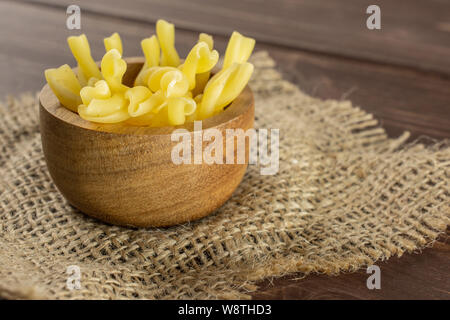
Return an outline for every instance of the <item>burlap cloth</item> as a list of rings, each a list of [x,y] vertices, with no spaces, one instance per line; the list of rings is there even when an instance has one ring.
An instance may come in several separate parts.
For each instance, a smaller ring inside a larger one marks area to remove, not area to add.
[[[252,59],[256,67],[251,83],[256,99],[256,126],[260,128],[280,128],[280,169],[278,175],[262,176],[257,166],[250,166],[243,181],[230,200],[211,216],[192,223],[164,229],[134,229],[111,226],[87,217],[69,205],[59,193],[50,179],[43,156],[39,133],[36,97],[31,95],[8,99],[0,107],[0,296],[7,298],[195,298],[247,298],[249,292],[256,289],[255,280],[297,272],[304,276],[312,272],[331,274],[356,270],[366,265],[430,245],[446,228],[450,221],[449,181],[450,149],[446,141],[428,148],[418,143],[406,145],[407,133],[396,139],[390,139],[372,116],[347,101],[323,100],[312,98],[281,78],[267,52],[258,52]],[[68,265],[78,265],[81,271],[81,290],[66,289]]]

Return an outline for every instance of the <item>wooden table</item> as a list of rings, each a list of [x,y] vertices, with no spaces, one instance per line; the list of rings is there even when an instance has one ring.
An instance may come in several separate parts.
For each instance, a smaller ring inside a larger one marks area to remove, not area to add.
[[[66,9],[69,4],[78,4],[81,8],[81,31],[88,35],[95,59],[99,59],[103,50],[103,38],[119,30],[124,41],[125,55],[141,55],[139,41],[154,33],[155,19],[164,18],[175,23],[177,28],[177,47],[184,56],[196,40],[199,32],[204,31],[215,35],[215,46],[223,53],[229,34],[235,29],[258,40],[256,50],[268,50],[285,77],[299,86],[304,92],[320,98],[347,99],[376,115],[391,136],[396,136],[405,130],[411,131],[411,139],[426,136],[431,138],[421,139],[428,143],[434,139],[450,138],[450,2],[435,0],[385,0],[379,1],[357,0],[284,0],[280,1],[230,0],[186,1],[178,0],[126,1],[112,0],[78,1],[40,0],[34,1],[0,1],[0,96],[27,91],[36,91],[44,84],[43,69],[67,63],[74,64],[66,43],[66,36],[80,34],[78,30],[69,31],[66,27]],[[443,235],[431,248],[424,249],[420,254],[409,254],[380,263],[382,278],[381,290],[367,290],[366,284],[367,275],[364,271],[332,277],[314,274],[304,279],[295,279],[295,275],[261,283],[261,289],[252,295],[257,299],[449,299],[450,244]],[[366,8],[371,4],[378,4],[381,9],[381,30],[367,30],[366,25]]]

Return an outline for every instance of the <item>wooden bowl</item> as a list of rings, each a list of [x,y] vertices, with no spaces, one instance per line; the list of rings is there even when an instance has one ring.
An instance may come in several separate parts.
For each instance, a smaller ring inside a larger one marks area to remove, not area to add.
[[[48,169],[55,184],[65,198],[74,206],[86,214],[112,224],[141,227],[158,226],[169,226],[201,218],[209,214],[222,205],[232,194],[241,181],[247,167],[247,162],[243,164],[173,164],[171,157],[172,148],[179,143],[171,141],[171,134],[175,129],[184,128],[188,130],[193,144],[194,127],[192,123],[181,126],[160,128],[140,127],[123,124],[97,124],[85,120],[61,105],[47,84],[40,93],[40,124],[42,144]],[[225,138],[225,130],[241,128],[245,130],[253,127],[254,119],[254,103],[252,91],[248,87],[221,113],[203,121],[202,126],[203,133],[213,128],[220,130]],[[143,63],[143,58],[127,58],[128,68],[123,82],[131,86]],[[246,144],[246,159],[248,159],[248,144]]]

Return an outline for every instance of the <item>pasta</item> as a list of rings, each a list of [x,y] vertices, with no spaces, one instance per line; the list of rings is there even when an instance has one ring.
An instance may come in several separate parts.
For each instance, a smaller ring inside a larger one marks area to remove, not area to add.
[[[165,101],[165,97],[161,90],[159,90],[152,95],[147,99],[138,105],[138,107],[135,111],[133,115],[134,116],[142,116],[150,112],[156,113],[154,111],[154,110],[158,110],[157,108],[162,105]]]
[[[205,88],[201,101],[201,105],[199,109],[199,119],[204,119],[213,115],[214,113],[219,111],[237,97],[247,83],[253,71],[253,65],[247,62],[242,64],[235,63],[230,67],[223,69],[209,80]]]
[[[184,97],[178,98],[172,98],[168,99],[167,103],[168,107],[168,121],[170,125],[181,125],[185,123],[186,117],[191,115],[195,113],[196,107],[196,103],[192,98]]]
[[[216,74],[211,77],[212,70],[219,61],[219,53],[215,50],[212,36],[205,33],[200,34],[197,42],[182,62],[175,48],[175,25],[159,19],[156,24],[156,34],[140,41],[145,61],[131,88],[122,82],[127,69],[127,63],[122,57],[123,51],[122,40],[117,32],[103,39],[106,52],[101,60],[99,68],[92,57],[89,44],[85,34],[69,37],[67,41],[78,66],[77,74],[67,65],[45,71],[45,76],[50,88],[63,106],[79,114],[85,120],[100,123],[124,123],[129,125],[157,127],[182,125],[187,122],[206,119],[220,112],[240,94],[247,84],[253,71],[253,65],[247,61],[255,45],[255,41],[236,32],[232,34],[226,49],[223,66]]]
[[[135,87],[128,89],[125,93],[125,98],[129,100],[128,111],[129,115],[135,117],[144,114],[150,110],[142,110],[141,103],[145,101],[149,98],[150,98],[152,94],[151,92],[147,87],[143,86],[135,86]]]
[[[127,91],[128,87],[122,84],[122,79],[127,69],[127,65],[125,61],[121,59],[121,55],[117,49],[110,49],[104,56],[101,62],[101,68],[103,77],[106,81],[111,89],[112,92],[122,92]]]
[[[191,91],[193,91],[193,95],[196,96],[202,92],[203,92],[204,88],[210,77],[210,71],[206,71],[206,72],[196,74],[196,80],[195,88]],[[208,46],[211,51],[213,50],[213,43],[214,45],[213,37],[205,33],[200,33],[198,42],[205,42]]]
[[[114,123],[121,122],[130,118],[127,108],[128,104],[127,100],[124,98],[123,94],[116,93],[109,98],[105,99],[92,99],[88,105],[81,104],[78,108],[78,112],[83,119],[88,120],[93,122],[104,123]]]
[[[217,102],[215,105],[215,111],[221,111],[223,108],[234,100],[246,86],[254,70],[254,66],[250,63],[244,63],[240,64],[234,63],[230,68],[230,74],[226,81],[225,85]],[[214,82],[210,82],[212,83],[206,85],[205,90],[207,92],[208,87],[213,85]]]
[[[78,69],[79,77],[83,85],[87,84],[87,83],[91,77],[94,77],[101,80],[101,74],[99,69],[97,65],[91,56],[90,47],[86,36],[83,34],[77,37],[73,36],[69,37],[67,41],[71,51],[78,64]]]
[[[81,99],[83,104],[87,105],[94,99],[107,99],[111,97],[111,92],[109,87],[105,80],[99,80],[94,84],[90,86],[89,85],[81,89],[80,93]],[[93,79],[95,78],[90,78]]]
[[[158,40],[155,35],[151,37],[141,41],[141,45],[145,58],[145,62],[137,77],[135,81],[135,86],[141,86],[146,84],[148,80],[148,70],[152,67],[159,66],[160,60],[160,48]]]
[[[195,89],[196,81],[196,74],[208,72],[215,66],[218,60],[219,56],[217,50],[211,50],[207,43],[203,41],[200,41],[194,46],[188,55],[181,69],[183,73],[187,78],[189,83],[189,90]]]
[[[251,54],[253,50],[255,43],[254,39],[242,36],[241,34],[235,31],[230,38],[226,50],[224,60],[223,69],[230,67],[234,63],[243,63],[247,61]]]
[[[149,75],[147,84],[151,91],[155,92],[161,89],[163,93],[167,98],[174,97],[179,97],[183,96],[188,92],[189,88],[189,84],[188,80],[184,74],[178,69],[173,67],[152,67]]]
[[[180,59],[177,52],[175,48],[175,34],[174,25],[167,22],[163,20],[158,20],[156,24],[156,31],[162,53],[161,64],[163,66],[170,66],[177,67],[180,63]]]
[[[104,44],[106,52],[110,51],[112,49],[117,49],[122,56],[123,52],[123,51],[121,39],[118,33],[116,32],[117,33],[113,33],[111,36],[104,39]]]
[[[99,79],[95,78],[96,77],[91,77],[87,83],[87,86],[91,86],[91,87],[95,85]]]
[[[210,50],[213,50],[213,45],[214,43],[213,38],[212,36],[205,33],[200,33],[198,42],[205,42],[208,46]]]
[[[71,68],[66,64],[56,69],[49,69],[45,70],[45,77],[47,82],[54,93],[62,105],[66,107],[72,111],[77,112],[77,107],[81,104],[81,100],[80,93],[81,87],[75,74]]]

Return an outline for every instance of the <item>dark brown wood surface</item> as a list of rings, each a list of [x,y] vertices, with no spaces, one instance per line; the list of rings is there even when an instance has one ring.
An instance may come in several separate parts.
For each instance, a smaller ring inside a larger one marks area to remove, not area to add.
[[[450,2],[437,0],[423,1],[375,1],[382,9],[382,30],[370,31],[365,27],[367,1],[342,1],[287,0],[272,2],[242,0],[218,1],[184,1],[180,0],[158,1],[70,1],[40,0],[36,1],[0,1],[0,71],[0,97],[25,91],[38,91],[44,83],[43,69],[67,63],[75,65],[66,44],[66,37],[81,32],[67,30],[65,26],[67,4],[79,3],[82,11],[82,31],[88,35],[95,60],[99,59],[104,51],[102,39],[118,30],[123,38],[126,57],[140,55],[139,40],[154,33],[154,21],[162,16],[177,24],[176,43],[181,55],[185,55],[196,40],[200,31],[212,33],[215,37],[216,47],[223,53],[230,31],[236,29],[257,39],[257,50],[268,50],[285,77],[296,84],[305,92],[320,98],[347,99],[376,115],[391,136],[396,136],[408,129],[414,138],[425,136],[437,139],[450,138]],[[363,271],[336,276],[312,275],[304,279],[298,279],[294,276],[262,282],[262,288],[252,296],[261,299],[347,299],[449,299],[450,245],[446,242],[447,236],[443,236],[432,248],[425,249],[419,254],[409,254],[380,263],[382,278],[382,290],[367,290],[366,285],[367,274]]]
[[[206,30],[215,34],[228,35],[235,29],[257,38],[259,42],[274,44],[316,52],[321,52],[386,63],[412,66],[441,73],[450,74],[450,13],[448,2],[440,0],[415,1],[407,0],[348,0],[344,1],[328,0],[294,0],[272,1],[241,0],[237,1],[209,0],[172,0],[168,1],[152,0],[125,1],[117,0],[75,1],[71,0],[33,0],[33,2],[49,4],[66,8],[68,4],[78,3],[86,10],[102,14],[151,23],[162,17],[172,20],[178,27],[199,32]],[[378,4],[382,9],[383,31],[371,31],[366,28],[366,8],[372,4]]]

